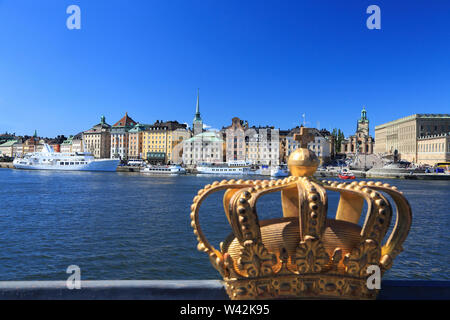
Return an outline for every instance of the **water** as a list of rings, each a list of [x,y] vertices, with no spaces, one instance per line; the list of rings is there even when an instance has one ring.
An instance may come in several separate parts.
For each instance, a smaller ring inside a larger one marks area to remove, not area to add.
[[[65,280],[67,267],[74,264],[80,266],[83,280],[130,279],[216,279],[221,276],[212,268],[206,255],[196,250],[196,239],[190,226],[189,212],[192,199],[200,188],[220,178],[208,176],[199,177],[193,176],[153,177],[130,173],[50,172],[0,169],[0,280]],[[450,251],[449,247],[450,209],[450,181],[428,181],[386,180],[404,192],[413,209],[413,225],[404,246],[404,251],[397,258],[392,269],[385,274],[386,279],[450,280]],[[200,212],[202,227],[211,243],[216,247],[231,230],[224,215],[221,200],[222,194],[218,194],[205,201]],[[273,194],[261,199],[258,208],[261,219],[281,216],[279,194]],[[329,210],[331,216],[337,205],[337,194],[330,193]]]

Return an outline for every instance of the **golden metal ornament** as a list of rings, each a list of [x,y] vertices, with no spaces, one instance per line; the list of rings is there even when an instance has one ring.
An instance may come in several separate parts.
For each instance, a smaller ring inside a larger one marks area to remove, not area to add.
[[[314,153],[306,147],[313,137],[307,128],[302,127],[295,139],[301,143],[301,147],[291,154],[288,164],[292,176],[281,180],[229,180],[217,181],[200,189],[191,206],[191,224],[197,237],[199,250],[207,253],[213,266],[217,269],[224,279],[227,292],[231,299],[319,299],[323,298],[342,299],[375,299],[379,291],[367,288],[367,268],[372,265],[379,266],[382,272],[390,268],[395,258],[402,250],[402,245],[408,235],[412,220],[411,208],[405,197],[396,188],[380,182],[360,182],[342,183],[334,181],[317,181],[312,177],[319,163]],[[211,194],[225,189],[223,201],[225,213],[233,232],[222,242],[219,251],[209,244],[199,224],[199,211],[202,201]],[[281,192],[283,217],[259,221],[256,209],[257,200],[262,196],[274,192]],[[339,205],[334,219],[327,218],[327,190],[340,193]],[[382,244],[391,223],[392,206],[383,193],[389,195],[396,205],[396,221],[392,231],[385,244]],[[364,206],[367,202],[367,210],[362,228],[358,225]]]

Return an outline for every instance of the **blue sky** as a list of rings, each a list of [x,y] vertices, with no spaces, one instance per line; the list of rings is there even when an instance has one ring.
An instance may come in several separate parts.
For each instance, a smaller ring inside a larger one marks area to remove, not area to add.
[[[341,127],[347,136],[353,133],[363,105],[367,108],[372,134],[375,125],[415,113],[450,113],[450,2],[445,0],[387,1],[367,1],[159,0],[126,1],[112,0],[0,0],[0,132],[8,131],[20,134],[32,134],[36,128],[41,136],[69,135],[88,129],[105,115],[108,123],[113,124],[127,112],[135,121],[151,123],[158,119],[191,123],[194,116],[197,88],[200,88],[201,113],[205,123],[215,128],[229,125],[233,116],[250,121],[250,125],[272,125],[284,130],[300,124],[304,112],[309,126],[328,128]],[[81,30],[67,30],[66,25],[66,9],[71,3],[81,7]],[[381,30],[366,29],[366,7],[376,3],[381,9]]]

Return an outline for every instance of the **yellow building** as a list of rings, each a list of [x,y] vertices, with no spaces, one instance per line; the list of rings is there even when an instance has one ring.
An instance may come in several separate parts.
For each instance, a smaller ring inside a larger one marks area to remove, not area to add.
[[[150,163],[157,164],[161,164],[171,162],[172,156],[172,150],[183,140],[190,138],[190,133],[187,129],[185,124],[181,124],[176,121],[170,121],[166,122],[158,121],[147,128],[143,133],[143,139],[142,150],[143,158],[147,159]]]
[[[443,133],[450,132],[450,114],[417,114],[406,117],[384,124],[375,127],[375,153],[393,153],[398,152],[402,160],[413,162],[418,162],[418,138],[431,135],[438,135]]]
[[[450,133],[446,133],[437,135],[420,137],[418,140],[418,163],[421,164],[434,165],[438,163],[446,162],[450,162]]]
[[[146,158],[144,151],[144,139],[145,131],[152,126],[138,123],[128,132],[129,138],[128,155],[128,159],[142,159]]]

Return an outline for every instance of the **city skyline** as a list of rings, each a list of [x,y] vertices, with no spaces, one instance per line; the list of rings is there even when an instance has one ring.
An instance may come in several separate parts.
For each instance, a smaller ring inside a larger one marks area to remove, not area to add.
[[[321,5],[304,2],[236,2],[177,1],[169,3],[138,1],[131,6],[123,1],[75,1],[81,7],[82,19],[81,30],[67,30],[66,25],[68,1],[17,2],[6,0],[0,2],[0,39],[3,46],[0,52],[0,131],[32,136],[36,128],[40,136],[72,135],[90,128],[103,114],[111,125],[126,112],[140,123],[152,123],[157,120],[174,120],[191,125],[199,87],[203,122],[212,128],[220,129],[230,123],[235,116],[249,121],[250,125],[272,126],[284,130],[302,124],[302,114],[306,114],[307,127],[341,128],[347,137],[353,134],[362,108],[366,106],[372,135],[376,125],[417,113],[448,113],[450,97],[448,73],[450,68],[447,58],[450,50],[450,28],[446,27],[445,16],[450,4],[433,1],[402,4],[378,0],[377,5],[381,8],[382,30],[369,30],[366,26],[366,8],[373,3],[350,1],[344,5],[326,1]]]

